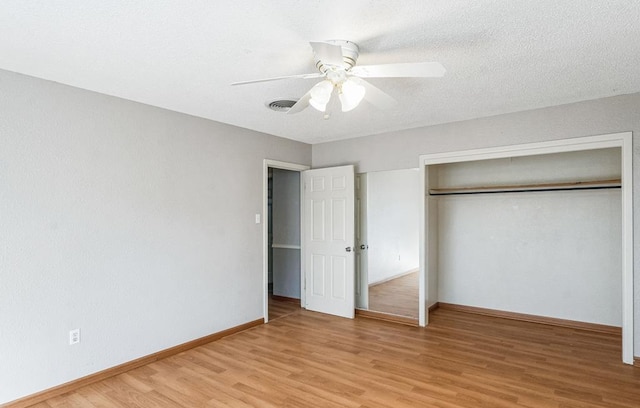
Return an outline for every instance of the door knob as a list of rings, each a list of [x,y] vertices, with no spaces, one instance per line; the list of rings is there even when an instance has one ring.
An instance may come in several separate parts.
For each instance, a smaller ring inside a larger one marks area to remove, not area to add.
[[[368,245],[362,244],[360,246],[361,251],[362,250],[368,249]]]
[[[351,247],[347,247],[345,248],[346,252],[351,252],[352,248]]]

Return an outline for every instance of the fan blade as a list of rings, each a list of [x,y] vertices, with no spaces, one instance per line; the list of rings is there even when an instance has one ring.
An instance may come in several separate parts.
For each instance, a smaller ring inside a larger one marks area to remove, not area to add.
[[[364,87],[366,91],[364,96],[364,100],[383,110],[393,108],[398,102],[392,97],[383,91],[364,80],[358,77],[353,76],[349,79]]]
[[[294,114],[300,112],[308,107],[309,107],[309,101],[311,98],[311,90],[310,90],[300,98],[287,112],[287,114]]]
[[[310,46],[311,45],[317,59],[321,61],[324,64],[342,66],[344,63],[342,52],[342,47],[338,45],[329,44],[324,42],[310,42]]]
[[[312,73],[310,74],[305,74],[286,76],[276,77],[263,79],[235,82],[231,84],[233,86],[264,82],[281,80],[288,79],[310,79],[324,77],[326,74],[318,73]]]
[[[378,65],[356,66],[349,71],[353,75],[364,78],[401,77],[440,77],[444,76],[446,69],[438,62],[424,62],[420,63],[408,63],[386,64]]]

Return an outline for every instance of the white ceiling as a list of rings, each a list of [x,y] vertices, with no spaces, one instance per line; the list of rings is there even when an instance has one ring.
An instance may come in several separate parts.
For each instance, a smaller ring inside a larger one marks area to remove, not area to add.
[[[0,15],[0,68],[300,141],[315,143],[506,113],[640,91],[640,0],[434,0],[387,1],[365,0],[190,1],[184,0],[65,0],[53,1],[3,0]],[[294,116],[268,110],[264,103],[278,98],[298,98],[319,80],[297,79],[231,87],[231,82],[269,77],[315,72],[309,40],[346,39],[357,43],[362,51],[358,64],[439,61],[448,69],[446,77],[435,79],[370,79],[372,83],[400,101],[394,109],[381,111],[365,103],[349,113],[334,112],[328,121],[312,107]]]

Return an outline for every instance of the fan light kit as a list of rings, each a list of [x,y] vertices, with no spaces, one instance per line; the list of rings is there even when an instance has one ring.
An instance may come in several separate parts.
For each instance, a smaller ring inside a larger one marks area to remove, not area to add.
[[[297,113],[311,106],[321,112],[325,112],[333,94],[337,93],[343,112],[348,112],[356,108],[363,99],[381,109],[389,109],[397,103],[395,99],[362,78],[420,77],[424,78],[442,77],[447,70],[438,62],[407,63],[360,66],[356,66],[360,48],[353,42],[342,40],[330,40],[322,42],[311,42],[310,44],[314,52],[315,62],[319,72],[314,73],[237,82],[231,85],[241,85],[294,78],[301,79],[324,78],[321,82],[317,83],[288,110],[288,114]],[[328,113],[323,116],[328,119]]]

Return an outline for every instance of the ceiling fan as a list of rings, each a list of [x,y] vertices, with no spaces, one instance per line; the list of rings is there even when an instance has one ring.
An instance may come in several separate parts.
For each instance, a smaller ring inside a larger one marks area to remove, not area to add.
[[[355,43],[344,40],[330,40],[321,42],[311,42],[316,66],[320,72],[237,82],[231,85],[242,85],[262,82],[296,78],[303,79],[324,78],[316,84],[289,109],[288,114],[297,113],[305,109],[310,105],[321,112],[325,112],[334,92],[338,94],[343,113],[356,108],[363,99],[381,109],[387,109],[398,103],[392,97],[363,79],[368,78],[418,77],[427,78],[444,76],[446,69],[438,62],[404,63],[358,66],[356,64],[359,54],[359,47]]]

